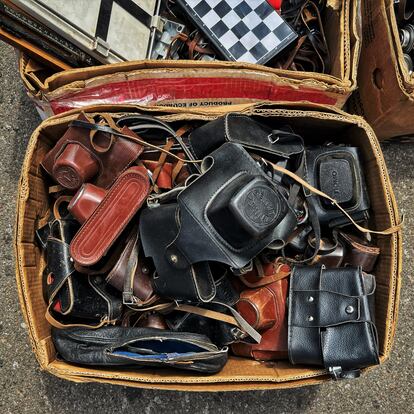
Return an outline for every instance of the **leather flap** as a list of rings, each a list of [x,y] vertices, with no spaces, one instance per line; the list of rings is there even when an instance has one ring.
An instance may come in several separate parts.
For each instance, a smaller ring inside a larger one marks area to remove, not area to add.
[[[303,139],[298,135],[286,129],[273,129],[268,126],[258,122],[248,116],[240,114],[227,114],[225,120],[225,134],[227,142],[232,142],[243,145],[244,147],[276,155],[283,158],[289,158],[290,156],[299,154],[304,151],[304,146]]]
[[[140,234],[145,255],[153,259],[156,269],[156,274],[153,279],[155,291],[161,295],[176,299],[207,302],[212,300],[216,294],[216,290],[208,262],[202,262],[191,265],[178,249],[174,249],[169,247],[171,243],[176,237],[179,229],[178,214],[178,208],[177,204],[165,204],[152,209],[148,208],[144,209],[140,217]]]
[[[318,291],[295,291],[292,296],[291,324],[300,327],[327,327],[360,320],[360,298],[343,295],[334,292]]]
[[[248,263],[262,250],[274,241],[281,241],[281,247],[297,223],[297,217],[282,194],[280,188],[268,178],[254,161],[240,145],[227,143],[211,154],[212,163],[209,169],[194,181],[178,195],[178,203],[180,207],[180,229],[177,237],[170,246],[182,252],[190,264],[205,261],[215,261],[227,264],[235,268],[241,268]],[[273,191],[278,193],[280,204],[275,208],[272,203],[264,193],[256,194],[252,188],[244,207],[244,216],[257,226],[271,220],[274,225],[273,231],[266,232],[255,239],[239,223],[226,208],[231,203],[222,200],[230,195],[236,193],[240,186],[245,185],[256,178],[261,178],[269,187]]]

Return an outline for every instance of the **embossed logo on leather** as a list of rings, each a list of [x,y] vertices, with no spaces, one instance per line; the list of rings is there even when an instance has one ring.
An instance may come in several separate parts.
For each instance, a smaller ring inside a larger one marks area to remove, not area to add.
[[[62,166],[56,171],[55,172],[55,177],[56,179],[62,186],[70,188],[75,188],[80,187],[82,183],[79,176],[78,175],[74,169],[68,166]]]
[[[262,226],[267,226],[273,222],[279,215],[280,207],[277,199],[273,191],[264,187],[257,188],[252,188],[246,196],[245,213],[249,220],[250,220],[257,225]]]

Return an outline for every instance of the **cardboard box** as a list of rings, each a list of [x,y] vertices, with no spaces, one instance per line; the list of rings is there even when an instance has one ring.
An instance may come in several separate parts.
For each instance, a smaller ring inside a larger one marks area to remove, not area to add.
[[[414,77],[410,76],[404,61],[402,48],[400,42],[393,0],[362,0],[363,38],[361,55],[358,73],[358,89],[351,101],[350,107],[352,111],[365,117],[375,131],[379,140],[389,139],[395,137],[414,134],[414,126],[412,122],[414,115]]]
[[[212,62],[196,61],[139,61],[70,70],[54,73],[23,54],[20,59],[20,73],[29,95],[33,100],[44,118],[72,109],[84,106],[106,103],[116,104],[121,103],[186,107],[190,108],[197,107],[228,105],[266,101],[305,101],[342,107],[356,86],[357,69],[360,50],[360,18],[359,2],[350,0],[328,0],[328,5],[325,15],[327,39],[331,54],[331,74],[326,74],[281,70],[259,65],[217,61]]]
[[[202,376],[170,370],[145,369],[122,371],[111,369],[75,366],[57,359],[50,334],[50,327],[44,316],[46,308],[42,295],[42,273],[45,266],[44,258],[35,242],[35,229],[46,223],[49,217],[48,190],[40,163],[46,153],[62,135],[69,122],[79,116],[76,110],[45,120],[34,132],[29,142],[21,176],[18,194],[15,238],[16,274],[20,303],[28,329],[33,349],[41,368],[59,377],[78,382],[104,382],[146,388],[198,391],[222,391],[290,388],[319,383],[330,380],[326,370],[300,366],[292,366],[286,361],[276,361],[272,363],[264,363],[232,356],[221,373],[211,376]],[[305,143],[330,141],[358,146],[361,150],[372,208],[372,217],[369,224],[370,228],[380,230],[394,226],[400,221],[396,203],[379,143],[370,127],[362,118],[347,114],[334,108],[324,108],[309,105],[307,109],[289,109],[278,106],[255,106],[232,108],[257,117],[290,122],[297,132],[304,137]],[[382,251],[374,272],[377,281],[376,298],[376,324],[378,331],[381,364],[390,356],[398,313],[399,292],[401,283],[402,239],[401,231],[388,236],[378,236],[375,241]],[[134,113],[138,112],[160,116],[165,121],[211,120],[224,114],[228,108],[191,110],[179,108],[150,108],[118,105],[114,106],[84,108],[87,112]]]

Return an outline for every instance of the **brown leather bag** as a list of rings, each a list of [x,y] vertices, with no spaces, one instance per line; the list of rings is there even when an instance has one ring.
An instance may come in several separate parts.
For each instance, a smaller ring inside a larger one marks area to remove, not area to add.
[[[288,289],[288,278],[284,278],[255,289],[248,289],[243,291],[240,296],[240,299],[236,305],[237,310],[247,322],[261,334],[262,338],[259,344],[251,344],[239,342],[232,345],[232,350],[235,355],[239,356],[248,357],[258,360],[268,360],[283,359],[287,358],[287,310],[286,301]]]
[[[345,255],[342,262],[342,265],[361,266],[364,272],[369,273],[373,271],[376,262],[380,253],[380,249],[367,241],[351,234],[340,232],[338,232],[338,238],[345,248]]]
[[[143,147],[137,143],[121,137],[114,139],[109,133],[92,131],[83,127],[69,126],[66,132],[46,155],[42,162],[42,166],[53,179],[66,189],[75,190],[80,188],[82,184],[89,182],[106,189],[110,187],[121,173],[133,163],[143,151]],[[122,134],[137,138],[136,134],[126,127],[122,127]],[[77,120],[92,123],[84,114],[80,114]]]

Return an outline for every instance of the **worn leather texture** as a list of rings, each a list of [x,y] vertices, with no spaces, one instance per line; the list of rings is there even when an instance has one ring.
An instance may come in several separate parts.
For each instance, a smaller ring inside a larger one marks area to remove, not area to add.
[[[89,182],[106,189],[112,185],[120,174],[128,168],[138,157],[143,152],[143,147],[136,143],[121,137],[117,137],[108,151],[104,152],[97,152],[92,146],[90,140],[90,130],[80,127],[74,126],[70,126],[62,137],[50,151],[46,155],[41,164],[48,174],[54,178],[54,166],[68,145],[73,144],[80,145],[84,151],[88,152],[88,157],[92,157],[98,163],[98,172]],[[84,182],[82,178],[74,168],[68,168],[66,173],[62,179],[56,180],[62,185],[68,188],[73,189],[80,188]],[[102,132],[97,132],[95,142],[103,147],[107,147],[110,141],[110,135]],[[123,134],[135,137],[137,135],[126,127],[121,130]],[[79,114],[78,120],[88,122],[87,118],[83,114]]]
[[[379,248],[356,236],[352,234],[348,234],[343,232],[339,232],[338,237],[339,241],[344,244],[345,250],[345,255],[343,261],[344,265],[358,266],[362,267],[363,271],[368,272],[374,271],[373,270],[376,262],[379,256],[380,252]]]
[[[140,252],[139,243],[139,232],[136,225],[132,229],[125,242],[125,246],[113,268],[106,277],[106,282],[122,293],[124,304],[147,304],[154,295],[154,291],[150,277],[150,265]]]
[[[63,330],[52,328],[52,338],[58,354],[67,362],[96,366],[154,367],[167,367],[193,371],[203,374],[213,374],[219,372],[227,361],[227,348],[219,349],[204,335],[175,332],[149,328],[129,328],[118,326],[107,326],[94,330],[79,328],[71,328]]]
[[[213,121],[211,121],[193,131],[190,135],[189,140],[192,150],[197,158],[202,158],[208,155],[226,142],[231,142],[242,145],[245,148],[259,154],[264,155],[273,160],[283,158],[288,159],[293,156],[301,154],[304,150],[303,140],[299,135],[295,134],[287,128],[282,126],[280,129],[274,129],[264,124],[258,122],[248,116],[234,113],[230,113]]]
[[[238,311],[246,321],[254,327],[263,336],[259,344],[251,344],[240,342],[232,345],[232,350],[235,355],[249,357],[258,360],[264,360],[287,359],[287,312],[286,301],[288,289],[288,279],[284,278],[256,289],[246,289],[240,295],[240,299],[236,307]]]
[[[334,269],[330,269],[323,266],[295,266],[292,272],[289,291],[288,340],[289,361],[294,364],[307,364],[339,369],[343,371],[358,369],[379,363],[377,335],[375,324],[374,307],[375,277],[371,275],[363,273],[361,268],[349,267]]]
[[[43,293],[46,304],[51,305],[51,310],[58,314],[62,322],[68,320],[72,322],[81,321],[97,322],[103,319],[116,320],[120,317],[122,310],[122,302],[114,289],[107,286],[102,277],[77,273],[70,258],[69,245],[79,227],[78,223],[69,216],[63,219],[52,219],[41,231],[47,262],[47,266],[43,275]]]
[[[75,262],[82,266],[90,266],[94,265],[102,259],[133,217],[137,212],[145,200],[148,195],[149,189],[149,181],[146,171],[143,167],[131,167],[119,176],[117,180],[107,193],[102,201],[89,218],[83,225],[73,240],[70,247],[70,253]]]
[[[297,224],[296,216],[292,208],[287,202],[285,189],[272,181],[240,145],[231,143],[226,143],[204,160],[203,173],[180,193],[177,198],[179,209],[179,230],[177,236],[167,249],[167,257],[176,256],[177,260],[171,265],[177,268],[204,261],[216,261],[236,268],[242,268],[252,260],[259,252],[272,243],[282,248],[291,232]]]
[[[334,267],[340,267],[343,263],[345,251],[344,247],[341,242],[336,239],[332,240],[327,238],[321,238],[319,248],[315,256],[310,263],[312,265],[324,265],[331,268]],[[314,237],[309,237],[308,242],[308,249],[313,252],[315,248],[314,243]]]
[[[179,212],[178,205],[174,203],[159,206],[155,208],[147,208],[143,210],[140,216],[140,234],[145,255],[153,259],[156,269],[156,273],[153,278],[153,285],[156,292],[160,295],[172,299],[207,302],[212,301],[216,294],[216,291],[213,276],[208,262],[203,262],[192,264],[183,265],[179,268],[172,266],[166,254],[166,249],[175,239],[179,230]]]
[[[289,265],[283,263],[277,259],[269,262],[265,262],[256,257],[253,263],[253,268],[246,273],[239,276],[241,280],[246,287],[252,288],[256,288],[260,287],[265,286],[271,283],[282,279],[288,276],[291,270]]]
[[[361,159],[359,151],[357,147],[333,146],[322,146],[320,147],[311,147],[306,149],[305,179],[311,185],[319,189],[338,201],[338,202],[355,221],[362,221],[368,218],[368,211],[370,206],[370,202],[362,169]],[[330,201],[314,195],[308,194],[308,202],[313,203],[318,218],[322,226],[327,224],[331,227],[339,226],[349,224],[349,220],[339,209],[332,205]],[[305,193],[309,192],[305,188]]]

